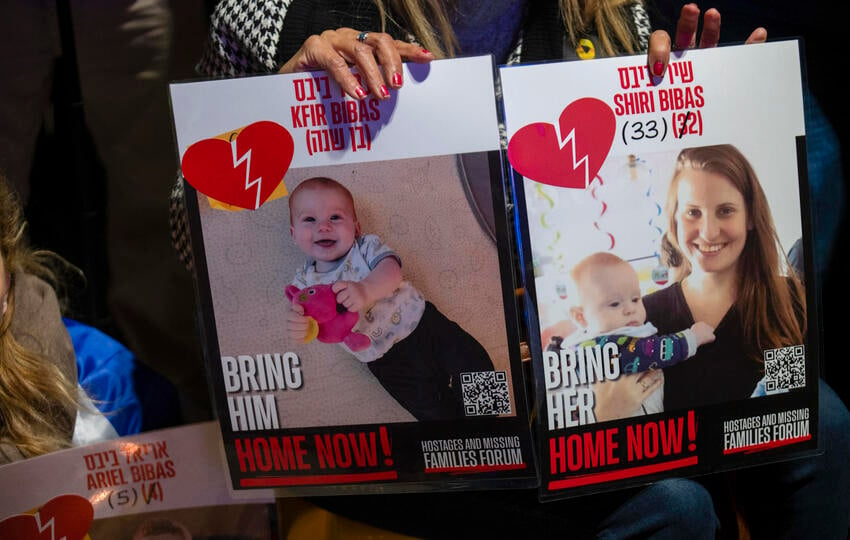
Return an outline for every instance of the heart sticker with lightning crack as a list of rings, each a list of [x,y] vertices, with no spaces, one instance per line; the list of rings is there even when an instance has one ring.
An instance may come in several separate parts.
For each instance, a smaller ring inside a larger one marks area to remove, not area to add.
[[[274,194],[280,185],[293,157],[294,145],[292,135],[282,126],[272,121],[259,121],[239,129],[211,138],[201,140],[189,146],[182,156],[181,165],[183,175],[187,182],[199,192],[214,200],[239,209],[256,210]]]
[[[613,111],[605,102],[595,98],[580,98],[563,109],[556,124],[541,122],[531,123],[520,128],[511,138],[508,145],[508,160],[515,170],[527,178],[541,183],[564,188],[585,189],[595,177],[607,157],[613,142],[616,130],[616,121]]]
[[[94,510],[88,499],[78,495],[67,494],[55,497],[42,506],[32,514],[21,514],[8,517],[0,521],[0,539],[31,540],[48,540],[63,539],[70,540],[82,540],[86,539],[94,517]]]

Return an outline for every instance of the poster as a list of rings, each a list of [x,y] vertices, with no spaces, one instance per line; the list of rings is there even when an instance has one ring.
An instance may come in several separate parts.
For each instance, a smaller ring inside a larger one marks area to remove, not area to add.
[[[134,435],[96,444],[51,453],[0,467],[0,538],[31,540],[46,538],[65,538],[69,540],[95,540],[119,538],[153,538],[157,534],[173,533],[175,538],[240,538],[256,540],[271,540],[277,537],[274,522],[274,497],[270,490],[238,493],[231,490],[223,473],[223,457],[218,423],[211,421]]]
[[[178,151],[185,179],[206,358],[232,486],[238,490],[273,488],[281,496],[320,494],[536,486],[536,475],[520,360],[519,323],[501,160],[491,57],[480,57],[405,66],[404,88],[387,100],[347,98],[323,72],[176,83],[170,89]]]
[[[818,309],[812,265],[799,42],[782,41],[755,46],[734,46],[674,53],[663,77],[651,76],[643,56],[501,68],[508,157],[513,170],[533,367],[542,501],[645,483],[668,476],[688,476],[817,453]]]

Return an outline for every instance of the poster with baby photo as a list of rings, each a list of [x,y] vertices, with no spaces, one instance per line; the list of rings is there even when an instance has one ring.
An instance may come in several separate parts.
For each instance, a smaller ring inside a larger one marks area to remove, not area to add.
[[[172,84],[170,91],[187,203],[207,364],[233,489],[273,488],[281,495],[472,489],[506,486],[536,486],[537,480],[521,365],[518,311],[501,160],[492,59],[488,56],[405,66],[403,87],[385,100],[347,97],[324,72]],[[456,88],[464,88],[464,100],[457,99]]]
[[[810,238],[801,65],[798,41],[675,52],[663,76],[651,76],[643,56],[501,68],[509,161],[518,211],[530,348],[533,366],[542,501],[646,483],[666,477],[691,476],[817,453],[818,321]]]

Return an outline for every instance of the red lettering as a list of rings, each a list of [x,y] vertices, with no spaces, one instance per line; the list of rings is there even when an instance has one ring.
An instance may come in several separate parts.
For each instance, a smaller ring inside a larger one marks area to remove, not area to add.
[[[360,467],[377,465],[377,458],[376,437],[374,432],[362,433],[348,433],[355,462]]]
[[[588,467],[596,467],[605,463],[605,442],[604,438],[605,433],[602,431],[596,431],[595,433],[587,432],[583,434],[584,458],[584,464]]]
[[[690,109],[699,108],[704,107],[703,87],[699,86],[692,87],[663,89],[658,89],[659,105],[659,111]]]
[[[256,469],[254,458],[249,439],[236,439],[234,442],[237,460],[239,464],[240,471],[244,473],[247,471],[254,472]]]
[[[611,464],[620,463],[616,451],[619,445],[616,439],[618,428],[608,428],[608,429],[580,434],[573,434],[566,438],[560,437],[550,439],[550,470],[552,474],[578,471],[582,469],[601,467]]]
[[[256,438],[253,442],[253,447],[256,458],[257,468],[264,472],[268,472],[272,467],[272,462],[271,455],[267,441],[261,438]]]
[[[684,423],[684,417],[681,417],[668,419],[667,423],[659,422],[661,444],[663,455],[670,455],[674,453],[680,453],[682,450],[682,438]]]
[[[334,125],[343,123],[342,109],[341,108],[342,106],[340,102],[330,102],[331,118],[331,123]]]
[[[627,427],[627,436],[628,460],[632,461],[656,457],[660,453],[666,456],[681,453],[683,443],[684,417],[677,417],[639,425],[635,425]]]
[[[349,123],[353,123],[357,121],[358,117],[358,103],[353,101],[346,101],[346,111],[347,115],[345,121]]]
[[[319,460],[319,464],[321,468],[335,468],[335,463],[334,454],[332,450],[330,435],[315,435],[314,439],[317,451],[317,456]]]
[[[281,437],[279,443],[278,439],[271,439],[271,454],[273,459],[274,469],[279,470],[310,469],[311,465],[303,460],[308,451],[302,448],[302,446],[305,440],[305,436],[296,436],[292,437]],[[283,443],[282,447],[280,442]]]
[[[656,457],[659,451],[658,436],[658,428],[656,423],[648,423],[643,426],[644,457],[651,458]]]
[[[380,119],[380,113],[379,102],[376,98],[368,100],[369,106],[370,111],[371,109],[371,113],[369,116],[369,120],[375,121]]]
[[[576,471],[582,468],[582,441],[581,436],[575,434],[568,436],[567,443],[567,466],[570,471]]]
[[[550,474],[562,473],[566,471],[566,462],[565,437],[550,438]]]
[[[343,434],[333,434],[333,448],[335,455],[337,465],[344,468],[349,468],[352,464],[352,456],[347,437]]]
[[[703,86],[695,86],[693,90],[694,92],[694,102],[696,107],[700,108],[704,106],[703,90]]]
[[[364,467],[375,467],[378,463],[377,437],[375,432],[360,432],[356,433],[338,433],[331,435],[314,435],[320,468],[348,468],[353,466]]]
[[[310,77],[305,79],[297,79],[293,81],[296,101],[312,100],[316,99],[314,84],[314,80]]]

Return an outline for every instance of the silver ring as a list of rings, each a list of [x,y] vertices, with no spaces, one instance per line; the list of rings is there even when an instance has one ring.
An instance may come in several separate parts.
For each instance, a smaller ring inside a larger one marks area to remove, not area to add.
[[[368,31],[364,31],[359,34],[356,39],[363,44],[367,38],[369,34],[369,32]]]

